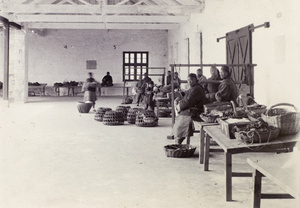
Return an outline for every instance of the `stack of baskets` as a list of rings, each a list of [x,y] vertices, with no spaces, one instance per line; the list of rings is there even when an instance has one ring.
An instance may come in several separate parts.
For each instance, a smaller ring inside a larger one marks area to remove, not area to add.
[[[79,101],[77,103],[77,108],[80,113],[89,113],[89,112],[93,105],[93,103],[88,101],[87,102]]]
[[[178,144],[171,144],[173,145],[168,145],[164,146],[164,149],[167,157],[172,157],[179,158],[192,157],[196,149],[196,147],[190,145]]]
[[[150,111],[146,110],[146,111],[137,112],[136,119],[136,120],[135,124],[140,127],[152,127],[157,126],[158,122],[158,118],[155,114],[154,111]]]
[[[128,110],[132,107],[128,106],[117,106],[115,111],[117,112],[121,112],[123,115],[124,120],[128,119],[127,118],[127,116]]]
[[[136,117],[137,113],[143,111],[143,109],[141,108],[133,108],[129,109],[129,110],[127,114],[127,122],[131,124],[135,124],[136,120]]]
[[[293,105],[288,103],[280,103],[271,107],[263,114],[262,115],[262,119],[266,122],[271,126],[278,128],[280,129],[279,135],[286,135],[295,134],[299,132],[300,128],[300,113],[299,113],[297,108]],[[288,108],[278,108],[278,106],[288,106]],[[292,108],[294,110],[289,110]]]
[[[106,125],[123,125],[124,123],[124,116],[122,112],[118,112],[114,111],[110,110],[112,111],[106,111],[103,118],[103,124]]]
[[[103,118],[106,111],[110,111],[113,109],[109,108],[99,107],[101,108],[98,108],[94,117],[94,120],[101,122],[103,121]]]

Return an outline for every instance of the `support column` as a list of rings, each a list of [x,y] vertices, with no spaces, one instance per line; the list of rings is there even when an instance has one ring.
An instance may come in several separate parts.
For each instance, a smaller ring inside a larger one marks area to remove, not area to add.
[[[28,77],[27,54],[26,47],[26,34],[23,30],[10,29],[9,53],[9,65],[10,69],[9,74],[9,102],[27,102],[28,98]]]

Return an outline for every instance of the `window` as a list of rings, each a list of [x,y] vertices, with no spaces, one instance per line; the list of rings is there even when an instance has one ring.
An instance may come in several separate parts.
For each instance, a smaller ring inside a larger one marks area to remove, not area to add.
[[[123,52],[123,81],[135,81],[139,80],[139,76],[145,74],[143,73],[148,73],[148,52]]]

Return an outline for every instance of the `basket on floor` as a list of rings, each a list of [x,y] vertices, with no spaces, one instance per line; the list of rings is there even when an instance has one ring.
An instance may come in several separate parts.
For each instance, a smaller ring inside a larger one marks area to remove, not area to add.
[[[124,120],[127,120],[127,116],[128,110],[132,107],[128,106],[117,106],[115,111],[117,112],[121,112],[123,115]]]
[[[295,134],[299,132],[300,128],[300,114],[295,106],[291,104],[285,103],[281,103],[273,106],[269,109],[263,114],[261,115],[263,120],[269,124],[269,126],[272,126],[280,129],[279,135],[286,135]],[[288,106],[293,108],[293,112],[289,109],[285,108],[274,108],[279,106]]]
[[[157,126],[158,122],[158,118],[155,114],[154,111],[140,111],[142,112],[137,112],[136,119],[136,120],[135,124],[140,127],[152,127]]]
[[[110,111],[113,109],[109,108],[99,107],[101,108],[98,108],[94,117],[94,120],[101,122],[103,121],[103,118],[106,111]]]
[[[247,132],[243,131],[237,132],[234,133],[235,138],[240,141],[247,144],[258,143],[263,143],[271,141],[275,139],[279,136],[279,129],[274,127],[271,127],[267,130],[269,131],[263,131],[259,129],[253,130],[251,130]]]
[[[164,146],[165,153],[167,157],[184,158],[188,157],[192,157],[196,149],[196,147],[190,145],[184,144],[171,144],[173,145],[168,145]]]
[[[136,116],[137,112],[141,111],[143,109],[141,108],[133,108],[129,109],[129,110],[127,114],[127,122],[131,124],[135,124],[136,120]]]
[[[80,114],[81,113],[89,113],[90,109],[92,108],[93,104],[92,102],[88,102],[78,101],[77,104],[77,108]]]
[[[106,125],[123,125],[124,123],[124,117],[122,113],[123,112],[117,112],[112,110],[110,111],[106,111],[103,118],[103,124]]]
[[[159,109],[158,116],[161,117],[170,117],[171,113],[171,109],[166,109],[168,108],[164,109]]]

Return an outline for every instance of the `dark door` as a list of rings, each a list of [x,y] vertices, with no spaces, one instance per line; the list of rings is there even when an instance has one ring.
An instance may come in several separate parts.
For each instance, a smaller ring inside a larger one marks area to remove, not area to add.
[[[252,31],[253,25],[249,25],[239,29],[226,34],[226,48],[227,64],[252,64]],[[253,87],[253,66],[236,66],[234,67],[230,67],[231,72],[231,76],[236,83],[239,90],[239,94],[243,94],[244,95],[249,94],[254,96]]]

